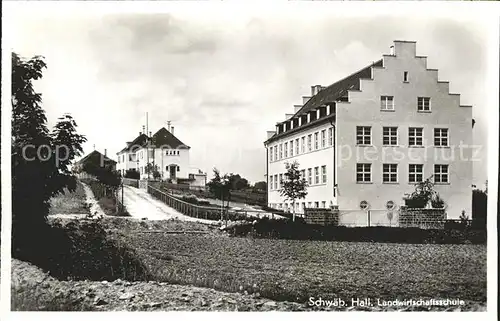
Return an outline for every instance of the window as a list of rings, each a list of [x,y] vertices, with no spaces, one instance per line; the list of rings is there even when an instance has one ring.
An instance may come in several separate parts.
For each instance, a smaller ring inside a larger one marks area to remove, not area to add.
[[[423,165],[421,164],[410,164],[409,167],[409,183],[417,183],[423,181]]]
[[[282,185],[283,175],[283,174],[279,174],[279,179],[278,186],[280,189]]]
[[[283,146],[281,143],[279,146],[279,159],[283,159]]]
[[[365,126],[357,126],[356,129],[356,140],[358,145],[370,145],[371,143],[371,127]]]
[[[306,178],[305,174],[305,170],[301,170],[301,178],[305,179]]]
[[[308,202],[308,206],[306,207],[311,208],[311,202]]]
[[[296,150],[295,154],[298,155],[299,153],[299,141],[298,137],[295,141],[295,146]]]
[[[302,202],[302,208],[305,209],[306,207],[306,203],[304,202]]]
[[[274,185],[273,184],[273,178],[274,178],[271,174],[270,179],[270,189],[272,190]]]
[[[154,158],[154,150],[150,150],[149,153],[149,158]]]
[[[356,167],[356,181],[359,183],[366,183],[371,182],[371,164],[362,163],[358,163]]]
[[[409,130],[409,146],[423,146],[423,128],[414,128],[410,127]]]
[[[438,147],[444,147],[448,146],[448,129],[444,128],[435,128],[434,131],[434,145]]]
[[[315,167],[314,170],[315,178],[314,182],[316,183],[314,184],[319,184],[319,167]]]
[[[304,153],[305,151],[305,137],[301,137],[301,152]]]
[[[284,157],[287,158],[288,156],[288,143],[284,143]]]
[[[333,128],[329,128],[328,132],[328,136],[329,146],[333,146]]]
[[[322,130],[321,133],[321,148],[325,148],[326,146],[326,130]]]
[[[315,133],[314,134],[314,148],[315,150],[319,149],[319,133],[317,132]]]
[[[180,171],[180,167],[178,165],[177,167],[177,171]]]
[[[428,97],[418,97],[417,102],[417,110],[422,112],[423,111],[430,111],[431,106],[430,105],[430,98]]]
[[[434,164],[434,182],[437,183],[449,183],[449,176],[448,171],[449,165],[440,165],[436,164],[435,166]]]
[[[290,146],[290,157],[294,156],[293,155],[294,149],[293,140],[289,142]]]
[[[308,151],[310,152],[312,149],[312,136],[310,133],[307,137],[307,141]]]
[[[322,179],[322,183],[326,183],[327,181],[326,169],[326,165],[325,165],[321,167]]]
[[[274,188],[275,190],[278,189],[278,175],[276,175],[278,174],[274,175]]]
[[[386,183],[397,183],[397,164],[383,164],[383,182]]]
[[[404,82],[408,82],[408,71],[404,71],[403,80]]]
[[[314,205],[315,208],[319,208],[319,202],[315,202]]]
[[[322,201],[322,208],[326,208],[326,201]]]
[[[383,145],[388,146],[396,146],[397,144],[398,139],[397,138],[397,127],[383,127]]]
[[[273,147],[270,147],[269,152],[269,161],[272,162],[273,160]]]
[[[307,177],[308,181],[308,184],[311,185],[312,183],[312,170],[310,167],[308,170],[308,179]]]
[[[394,107],[393,96],[381,96],[381,110],[394,110]]]
[[[274,149],[274,160],[276,161],[278,158],[278,146],[275,146]]]

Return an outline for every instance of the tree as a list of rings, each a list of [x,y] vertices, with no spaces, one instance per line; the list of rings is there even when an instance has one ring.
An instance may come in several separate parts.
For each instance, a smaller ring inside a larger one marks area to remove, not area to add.
[[[286,199],[284,200],[292,200],[293,220],[295,222],[295,201],[298,199],[304,199],[307,194],[307,182],[305,178],[301,176],[299,168],[299,164],[296,160],[292,163],[285,163],[286,172],[284,175],[284,179],[279,183],[281,184],[280,195]]]
[[[210,192],[217,198],[221,199],[222,203],[222,207],[224,207],[224,201],[227,201],[227,206],[229,206],[230,197],[231,193],[230,194],[231,186],[230,175],[226,174],[222,176],[217,168],[213,168],[214,176],[207,184]]]
[[[406,206],[410,208],[424,208],[430,203],[435,208],[444,208],[445,204],[444,200],[442,200],[437,191],[434,190],[434,184],[431,180],[433,176],[433,175],[423,181],[418,183],[415,188],[414,192],[410,194],[406,194],[404,198]]]
[[[235,174],[231,173],[227,175],[230,181],[231,189],[234,190],[241,190],[245,189],[249,187],[249,184],[247,179],[243,178],[238,174]]]
[[[82,143],[86,141],[86,137],[76,132],[76,123],[69,115],[65,115],[59,119],[51,134],[48,128],[46,116],[42,106],[42,98],[40,93],[34,92],[33,81],[40,79],[46,65],[42,57],[36,56],[28,60],[24,59],[13,53],[12,58],[12,138],[11,142],[12,154],[12,217],[13,243],[15,247],[22,246],[22,242],[26,241],[28,246],[33,234],[40,231],[40,227],[45,225],[50,206],[50,199],[59,193],[63,193],[66,188],[73,192],[76,188],[76,177],[72,175],[69,166],[76,157],[82,154]]]
[[[265,181],[259,181],[261,182],[256,182],[254,185],[254,189],[261,191],[267,191],[267,182]]]
[[[140,173],[135,169],[127,169],[124,176],[125,178],[136,179],[140,179]]]

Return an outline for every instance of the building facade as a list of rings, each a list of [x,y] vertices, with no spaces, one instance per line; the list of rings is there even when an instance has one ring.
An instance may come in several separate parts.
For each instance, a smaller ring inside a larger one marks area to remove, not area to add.
[[[91,165],[95,168],[96,167],[108,168],[112,171],[116,169],[117,162],[107,157],[107,152],[105,149],[103,154],[96,150],[95,150],[90,153],[78,161],[74,163],[72,167],[72,171],[78,179],[85,179],[94,178],[94,176],[86,171],[86,166]]]
[[[198,170],[194,170],[190,165],[190,156],[189,158],[190,147],[186,145],[173,134],[174,128],[169,125],[167,129],[163,127],[154,134],[149,136],[141,132],[132,142],[127,142],[127,146],[116,154],[118,158],[117,168],[123,176],[129,170],[134,170],[138,172],[142,180],[148,178],[153,179],[153,174],[147,172],[147,168],[148,164],[157,169],[160,175],[160,179],[176,183],[180,181],[195,186],[205,186],[206,179],[199,178],[206,175]]]
[[[413,192],[417,183],[429,178],[434,182],[436,190],[445,202],[448,218],[458,218],[463,211],[471,216],[472,196],[472,107],[460,105],[460,95],[449,92],[449,83],[438,79],[438,70],[427,68],[427,57],[416,55],[416,43],[408,41],[395,41],[390,54],[355,73],[327,87],[313,85],[310,96],[303,98],[303,105],[295,106],[294,114],[287,114],[285,120],[276,124],[276,130],[269,133],[266,143],[267,156],[268,206],[280,209],[290,209],[290,204],[281,197],[279,191],[281,178],[285,172],[285,163],[297,161],[304,176],[309,184],[307,197],[296,204],[296,210],[301,213],[304,207],[325,207],[336,205],[342,210],[371,209],[378,210],[393,208],[404,204],[403,198],[405,194]]]

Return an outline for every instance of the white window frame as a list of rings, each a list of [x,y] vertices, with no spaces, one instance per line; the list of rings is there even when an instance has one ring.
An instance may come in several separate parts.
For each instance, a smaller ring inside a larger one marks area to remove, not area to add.
[[[386,126],[388,127],[383,127],[383,131],[382,140],[383,146],[397,146],[398,144],[398,127],[392,126]],[[387,139],[388,143],[385,143]]]
[[[363,146],[368,146],[372,144],[371,135],[371,126],[356,126],[356,145]]]
[[[326,146],[326,130],[327,129],[321,131],[321,148],[325,148]]]
[[[382,173],[383,183],[398,183],[398,164],[390,163],[386,163],[382,165]]]
[[[283,150],[284,148],[284,158],[288,158],[288,142],[285,142],[284,145]]]
[[[309,134],[307,137],[307,151],[310,152],[312,151],[312,134]]]
[[[280,190],[282,186],[283,174],[279,174],[279,178],[278,187]]]
[[[448,147],[449,145],[449,129],[447,128],[434,128],[434,146],[437,147]]]
[[[319,184],[320,183],[319,172],[319,168],[318,166],[314,168],[314,182],[315,184]]]
[[[323,184],[327,183],[327,178],[326,165],[324,165],[322,166],[321,167],[322,182]]]
[[[269,150],[269,162],[273,162],[273,147],[270,147]]]
[[[433,179],[434,177],[434,183],[439,184],[449,184],[449,165],[447,164],[435,164],[434,167],[434,174]]]
[[[314,150],[318,150],[319,148],[319,132],[315,132],[314,135]]]
[[[410,147],[423,146],[424,134],[424,129],[421,127],[409,127],[408,132],[408,146]],[[420,140],[420,144],[416,144],[419,142]],[[412,142],[412,138],[413,140],[413,145]]]
[[[333,146],[333,128],[329,128],[328,135],[329,146]]]
[[[394,103],[394,96],[381,96],[380,103],[381,101],[380,107],[382,111],[393,111],[395,110]]]
[[[372,164],[370,163],[357,163],[356,166],[356,182],[359,183],[371,183],[372,181],[372,175],[371,170]],[[361,176],[361,181],[360,178],[360,174]]]
[[[279,144],[279,159],[283,159],[283,144]]]
[[[418,97],[417,100],[417,111],[420,112],[430,112],[431,110],[431,98],[429,97]]]
[[[289,150],[290,148],[289,153],[290,157],[293,157],[294,155],[294,142],[292,139],[289,143]]]
[[[308,176],[307,179],[308,185],[312,185],[312,168],[308,168],[307,172]]]
[[[306,139],[304,135],[302,138],[301,136],[301,153],[305,153],[306,152],[305,141]]]
[[[270,190],[273,190],[273,180],[274,176],[272,174],[270,177],[270,185],[269,183],[270,187]]]
[[[424,174],[423,165],[423,164],[409,164],[408,169],[408,180],[410,184],[419,183],[423,181]]]
[[[273,175],[275,176],[274,183],[274,189],[277,190],[278,188],[278,176],[277,174]]]
[[[299,138],[298,138],[296,139],[295,140],[295,154],[298,155],[299,155],[300,151]]]

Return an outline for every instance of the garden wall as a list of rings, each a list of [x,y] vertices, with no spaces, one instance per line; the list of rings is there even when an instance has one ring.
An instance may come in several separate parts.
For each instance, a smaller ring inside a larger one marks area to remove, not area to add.
[[[399,227],[417,227],[423,229],[443,229],[445,223],[446,217],[446,213],[444,209],[431,209],[409,208],[405,206],[401,206],[400,210],[399,219]]]
[[[324,226],[329,225],[338,225],[339,219],[339,214],[338,207],[331,208],[333,209],[327,208],[304,208],[304,219],[305,223],[309,224],[322,225]]]

